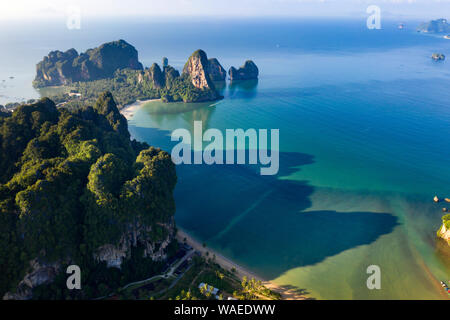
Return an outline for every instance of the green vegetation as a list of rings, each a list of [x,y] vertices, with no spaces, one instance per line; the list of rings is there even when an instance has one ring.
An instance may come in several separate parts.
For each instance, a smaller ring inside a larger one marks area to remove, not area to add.
[[[105,91],[110,91],[114,96],[120,108],[137,100],[152,99],[161,99],[165,102],[196,102],[216,100],[220,98],[210,78],[208,70],[209,63],[205,52],[201,50],[195,51],[188,60],[182,74],[168,64],[168,58],[162,58],[162,70],[156,62],[149,68],[143,70],[137,58],[137,51],[124,40],[107,43],[80,55],[73,48],[65,52],[56,51],[52,52],[37,65],[37,74],[33,85],[44,90],[50,86],[65,86],[63,87],[52,87],[49,96],[58,104],[63,105],[69,109],[76,109],[94,103],[99,94]],[[222,68],[218,71],[225,72],[216,59],[215,69]],[[202,79],[194,84],[193,79]]]
[[[242,287],[241,293],[236,291],[235,296],[243,300],[249,300],[260,299],[263,297],[276,300],[281,299],[281,294],[274,292],[267,288],[262,285],[261,281],[257,281],[253,278],[249,280],[244,276],[241,283]]]
[[[436,233],[438,238],[441,238],[442,236],[441,231],[443,226],[445,226],[446,230],[450,230],[450,214],[447,214],[442,217],[442,222],[443,224],[439,228]]]
[[[447,214],[443,216],[442,219],[444,226],[445,224],[446,229],[450,229],[450,214]]]
[[[210,96],[216,96],[216,94],[211,92],[216,90],[206,88],[200,89],[193,86],[188,76],[184,74],[171,80],[171,85],[161,90],[160,93],[162,101],[167,102],[177,102],[181,101],[187,103],[194,102],[207,101],[212,100]]]
[[[159,70],[159,65],[154,64],[155,67],[148,69],[143,72],[129,69],[125,69],[116,71],[113,78],[82,82],[77,82],[70,85],[70,90],[80,94],[80,97],[69,93],[61,93],[50,96],[56,103],[64,103],[64,107],[73,110],[84,106],[93,104],[101,92],[110,91],[117,101],[119,108],[132,103],[138,100],[157,99],[161,98],[163,102],[191,102],[204,101],[209,99],[211,95],[211,89],[201,89],[194,87],[189,80],[189,76],[185,75],[180,76],[176,70],[169,66],[164,68],[164,72],[160,74],[163,79],[157,79],[159,72],[152,72],[153,69]]]
[[[75,110],[81,108],[86,105],[93,105],[101,93],[105,91],[110,91],[118,105],[119,109],[125,105],[133,103],[137,100],[150,99],[156,99],[161,97],[157,90],[143,90],[142,86],[138,85],[137,72],[129,69],[115,71],[114,77],[105,79],[83,82],[77,82],[70,85],[66,91],[68,93],[62,93],[50,94],[50,98],[57,103],[64,103],[64,107],[71,110]],[[74,93],[79,93],[79,96],[72,94]],[[68,91],[73,91],[71,95]]]
[[[0,296],[9,291],[14,292],[19,282],[30,269],[30,261],[37,258],[41,264],[57,263],[60,272],[53,283],[39,286],[34,291],[33,298],[90,298],[100,296],[125,283],[159,273],[164,266],[163,262],[154,260],[144,255],[144,246],[147,251],[149,243],[156,251],[173,230],[173,216],[175,209],[173,190],[176,183],[175,168],[168,153],[136,141],[130,141],[126,120],[119,112],[111,93],[105,91],[92,107],[83,107],[73,111],[63,108],[57,109],[53,101],[45,98],[35,103],[18,107],[12,115],[6,116],[0,113],[0,234]],[[125,233],[135,235],[120,270],[107,267],[105,262],[100,262],[94,258],[98,247],[105,244],[117,246]],[[67,290],[65,268],[69,263],[81,266],[83,290]],[[145,232],[139,232],[139,228],[145,228]]]
[[[263,286],[260,281],[254,279],[242,281],[231,271],[223,269],[221,266],[214,262],[214,259],[206,259],[202,257],[196,256],[193,259],[193,265],[171,289],[159,295],[149,295],[154,298],[161,299],[186,300],[203,300],[216,299],[216,297],[211,295],[205,288],[199,288],[199,284],[202,283],[219,289],[219,297],[226,300],[229,297],[242,300],[281,299],[280,295]]]

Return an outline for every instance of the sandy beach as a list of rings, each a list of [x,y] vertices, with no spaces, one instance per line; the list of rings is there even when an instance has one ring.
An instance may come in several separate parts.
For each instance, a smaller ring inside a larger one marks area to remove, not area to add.
[[[125,116],[125,118],[128,120],[132,118],[135,113],[140,107],[149,102],[154,101],[161,100],[159,99],[150,99],[146,100],[138,100],[135,102],[131,104],[127,105],[119,111]]]
[[[182,243],[186,240],[186,243],[191,246],[196,250],[206,257],[206,252],[209,252],[209,257],[215,256],[215,262],[219,264],[224,269],[230,270],[234,267],[236,269],[236,273],[241,280],[245,276],[249,279],[253,278],[256,280],[262,281],[263,285],[270,289],[279,293],[282,295],[283,300],[303,300],[309,298],[295,290],[296,289],[282,287],[249,271],[243,267],[235,263],[208,247],[204,247],[203,244],[193,238],[188,234],[182,230],[178,229],[177,236],[178,241]]]

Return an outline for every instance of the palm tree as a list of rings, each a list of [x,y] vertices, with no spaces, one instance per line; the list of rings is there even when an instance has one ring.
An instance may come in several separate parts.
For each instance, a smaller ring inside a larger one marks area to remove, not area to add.
[[[241,284],[244,289],[245,289],[247,282],[247,278],[245,275],[242,279],[242,280]]]

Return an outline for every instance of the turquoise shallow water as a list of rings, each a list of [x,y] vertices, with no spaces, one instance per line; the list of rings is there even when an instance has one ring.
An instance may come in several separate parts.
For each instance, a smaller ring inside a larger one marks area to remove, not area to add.
[[[178,225],[202,241],[252,270],[283,285],[293,286],[315,298],[334,299],[446,299],[438,285],[438,280],[449,278],[450,267],[444,252],[438,251],[435,236],[442,215],[441,207],[431,201],[435,194],[450,194],[448,162],[450,155],[449,65],[431,63],[427,53],[439,45],[448,50],[450,41],[408,33],[399,35],[397,30],[382,30],[385,37],[410,37],[412,46],[398,47],[381,43],[373,49],[347,50],[331,49],[313,53],[298,49],[272,56],[259,53],[254,58],[262,71],[258,83],[244,83],[223,88],[225,99],[219,102],[196,105],[148,103],[129,121],[131,133],[138,139],[170,149],[169,135],[172,130],[182,127],[192,130],[194,120],[202,120],[205,128],[217,128],[224,132],[228,128],[280,128],[280,173],[275,177],[261,177],[253,166],[225,166],[187,165],[178,167],[179,181],[176,191]],[[366,268],[371,264],[379,265],[382,273],[382,290],[368,290]],[[342,42],[342,48],[355,42],[360,40],[351,38]]]
[[[175,194],[177,206],[176,219],[178,226],[213,248],[255,272],[282,285],[292,286],[314,298],[329,299],[446,299],[437,282],[450,278],[449,248],[435,241],[442,214],[441,206],[432,202],[433,195],[450,196],[449,144],[450,122],[450,63],[433,63],[429,57],[435,50],[450,56],[450,41],[439,37],[419,35],[413,29],[419,22],[406,21],[406,30],[397,30],[395,22],[383,21],[383,30],[370,31],[365,28],[365,20],[213,20],[202,19],[197,21],[97,21],[84,23],[82,30],[72,32],[53,24],[10,26],[0,39],[7,49],[0,52],[0,79],[7,79],[0,87],[0,103],[36,97],[40,94],[30,87],[35,63],[51,50],[74,47],[83,50],[107,41],[123,38],[135,45],[144,64],[148,66],[166,56],[179,71],[192,51],[201,47],[212,57],[217,57],[225,68],[241,65],[245,59],[254,59],[260,70],[260,80],[221,87],[225,99],[217,102],[197,104],[164,104],[153,101],[137,111],[129,123],[130,132],[137,139],[171,151],[170,132],[178,127],[192,130],[194,119],[203,121],[204,128],[231,129],[280,129],[280,173],[276,176],[260,176],[256,166],[231,166],[183,165],[176,167],[179,178]],[[373,264],[381,266],[382,290],[368,290],[366,268]]]

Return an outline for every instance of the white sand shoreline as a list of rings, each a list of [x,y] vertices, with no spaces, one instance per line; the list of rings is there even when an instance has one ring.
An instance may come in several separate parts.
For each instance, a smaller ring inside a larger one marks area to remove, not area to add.
[[[121,114],[124,115],[127,120],[130,120],[133,116],[137,110],[138,110],[144,105],[149,102],[161,100],[159,99],[148,99],[146,100],[138,100],[135,102],[131,104],[129,104],[123,107],[120,111]]]
[[[264,286],[268,288],[281,294],[284,301],[285,300],[303,300],[307,298],[303,295],[290,288],[284,288],[276,284],[271,281],[264,279],[241,266],[233,262],[209,247],[204,247],[203,244],[198,241],[182,230],[178,229],[177,236],[178,241],[182,244],[186,238],[186,243],[198,251],[206,258],[206,252],[209,252],[208,257],[215,255],[215,262],[219,264],[223,268],[227,270],[232,270],[230,269],[235,268],[237,276],[242,279],[245,275],[249,279],[253,278],[256,280],[261,280]]]

